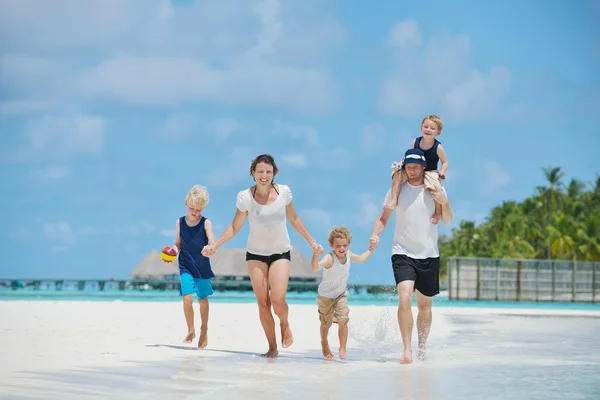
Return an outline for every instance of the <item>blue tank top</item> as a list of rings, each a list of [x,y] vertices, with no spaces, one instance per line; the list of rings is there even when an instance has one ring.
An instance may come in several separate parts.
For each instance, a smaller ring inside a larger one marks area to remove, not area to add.
[[[187,273],[198,279],[209,279],[215,276],[211,268],[210,260],[201,254],[202,249],[208,244],[208,240],[205,229],[205,224],[206,218],[202,217],[199,223],[195,226],[191,227],[186,224],[185,217],[180,217],[180,231],[181,247],[179,255],[179,264],[180,274]]]
[[[420,144],[422,137],[415,138],[415,143],[414,148],[422,150],[426,159],[427,165],[425,171],[434,171],[438,169],[439,156],[437,154],[437,149],[439,144],[442,144],[436,139],[434,139],[434,143],[432,147],[428,150],[424,150],[420,148]]]

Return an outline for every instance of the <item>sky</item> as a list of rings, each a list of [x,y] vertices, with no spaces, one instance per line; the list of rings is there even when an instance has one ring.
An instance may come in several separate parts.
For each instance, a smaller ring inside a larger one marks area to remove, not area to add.
[[[175,219],[185,214],[184,196],[195,183],[207,186],[211,200],[205,211],[218,236],[234,217],[236,194],[252,185],[249,163],[258,153],[272,153],[281,169],[275,180],[291,187],[295,208],[316,240],[326,246],[327,234],[334,226],[345,225],[353,232],[352,251],[363,253],[390,182],[389,165],[400,158],[419,134],[420,120],[430,112],[442,115],[445,125],[440,138],[450,162],[445,187],[456,216],[451,227],[440,226],[439,233],[448,233],[464,219],[481,223],[492,208],[506,200],[522,200],[545,183],[542,167],[561,166],[567,177],[591,181],[598,175],[600,89],[600,2],[586,0],[474,1],[381,1],[301,0],[226,0],[216,1],[120,0],[55,0],[51,2],[5,0],[0,18],[0,169],[0,231],[2,251],[0,278],[128,278],[131,269],[151,251],[174,243]],[[351,283],[394,284],[390,261],[393,226],[387,226],[378,249],[365,264],[352,267]],[[308,257],[312,256],[306,242],[289,226],[291,241]],[[225,247],[245,247],[248,223]]]

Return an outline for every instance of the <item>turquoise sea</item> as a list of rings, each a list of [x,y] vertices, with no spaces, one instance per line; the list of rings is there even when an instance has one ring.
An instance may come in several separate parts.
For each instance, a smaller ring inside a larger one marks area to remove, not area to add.
[[[177,291],[143,290],[129,290],[123,291],[113,290],[103,291],[55,290],[1,289],[0,294],[0,300],[80,301],[118,301],[167,302],[178,302],[182,300]],[[447,295],[442,293],[434,298],[434,306],[439,307],[467,307],[490,308],[537,309],[592,310],[600,311],[600,303],[552,302],[517,302],[493,301],[449,300]],[[384,294],[350,293],[348,303],[354,305],[388,305],[397,304],[398,298],[394,293]],[[253,293],[249,291],[238,292],[234,291],[216,292],[210,298],[211,302],[224,303],[251,303],[256,302]],[[316,292],[288,292],[287,299],[290,304],[314,304],[316,296]]]

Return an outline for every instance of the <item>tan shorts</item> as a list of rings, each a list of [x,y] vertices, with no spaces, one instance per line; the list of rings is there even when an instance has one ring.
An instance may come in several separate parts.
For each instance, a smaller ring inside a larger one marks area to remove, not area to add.
[[[334,299],[325,297],[318,295],[317,299],[319,318],[322,326],[329,328],[334,323],[344,322],[349,320],[349,309],[347,303],[348,291]]]
[[[425,171],[424,176],[425,189],[437,192],[442,190],[441,184],[439,178],[439,171],[435,170],[431,171]]]

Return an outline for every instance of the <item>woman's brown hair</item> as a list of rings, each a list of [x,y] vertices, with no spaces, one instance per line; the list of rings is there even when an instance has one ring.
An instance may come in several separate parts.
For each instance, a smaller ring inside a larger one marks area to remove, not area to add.
[[[252,160],[250,168],[250,175],[253,176],[252,174],[256,171],[256,167],[258,163],[264,163],[272,166],[273,168],[273,177],[275,177],[278,172],[278,168],[274,159],[270,154],[261,154],[254,159]]]

